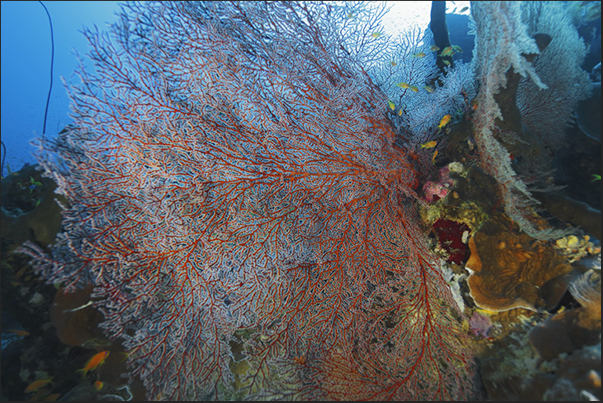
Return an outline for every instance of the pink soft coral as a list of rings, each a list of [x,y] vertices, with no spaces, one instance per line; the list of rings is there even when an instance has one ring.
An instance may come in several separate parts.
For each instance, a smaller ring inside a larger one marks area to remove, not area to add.
[[[448,166],[443,166],[439,171],[439,181],[429,181],[424,184],[423,189],[424,196],[425,200],[429,203],[433,202],[445,197],[448,193],[450,188],[454,183],[454,180],[449,177],[449,170]],[[435,195],[437,198],[433,199]]]
[[[469,323],[471,331],[477,336],[487,337],[488,333],[492,326],[492,324],[489,317],[483,315],[475,311],[470,319]]]

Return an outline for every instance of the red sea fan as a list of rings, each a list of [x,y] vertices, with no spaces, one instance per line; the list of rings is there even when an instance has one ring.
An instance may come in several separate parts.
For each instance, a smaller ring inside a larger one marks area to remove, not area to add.
[[[52,144],[42,144],[39,161],[70,203],[64,210],[64,229],[48,256],[32,243],[25,248],[44,277],[71,287],[93,283],[109,336],[123,338],[132,371],[143,379],[150,398],[195,399],[210,397],[233,397],[233,344],[243,344],[242,357],[251,365],[241,383],[248,393],[332,399],[456,399],[473,397],[475,390],[473,360],[459,326],[461,316],[420,232],[414,205],[415,172],[404,151],[393,143],[395,133],[387,116],[387,99],[361,68],[362,52],[349,53],[336,25],[350,12],[334,5],[286,3],[221,3],[195,4],[167,2],[127,6],[110,39],[88,31],[96,72],[81,71],[82,84],[71,89],[75,124]]]

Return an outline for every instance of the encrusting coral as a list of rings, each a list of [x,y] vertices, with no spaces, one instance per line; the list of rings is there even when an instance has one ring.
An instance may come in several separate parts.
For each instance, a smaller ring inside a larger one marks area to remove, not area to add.
[[[472,297],[478,307],[494,311],[502,311],[520,307],[532,310],[554,305],[559,301],[545,301],[542,290],[547,282],[571,272],[573,268],[546,242],[535,240],[526,234],[513,229],[513,222],[502,214],[497,213],[477,232],[469,240],[471,255],[465,266],[471,272],[468,281]]]
[[[601,281],[600,274],[591,270],[571,283],[569,289],[573,297],[580,303],[580,307],[559,312],[541,324],[532,329],[529,336],[531,345],[536,349],[540,357],[544,360],[552,360],[562,353],[569,353],[588,345],[593,345],[600,341],[601,321]]]

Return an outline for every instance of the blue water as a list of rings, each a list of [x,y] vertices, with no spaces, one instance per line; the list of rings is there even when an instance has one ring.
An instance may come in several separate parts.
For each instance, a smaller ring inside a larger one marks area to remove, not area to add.
[[[3,175],[7,175],[7,163],[12,171],[20,169],[24,163],[35,163],[32,153],[33,148],[28,144],[34,137],[43,135],[44,113],[50,82],[51,48],[51,37],[48,17],[42,5],[38,2],[11,2],[1,1],[1,137],[7,148],[7,152]],[[53,87],[51,94],[46,127],[46,136],[53,136],[69,123],[69,102],[61,77],[70,80],[78,62],[74,54],[74,49],[84,55],[87,49],[87,43],[80,31],[84,26],[89,27],[96,25],[101,29],[105,28],[107,22],[114,22],[116,19],[114,14],[119,8],[116,1],[81,2],[59,1],[57,2],[44,2],[52,18],[55,50],[54,57]]]

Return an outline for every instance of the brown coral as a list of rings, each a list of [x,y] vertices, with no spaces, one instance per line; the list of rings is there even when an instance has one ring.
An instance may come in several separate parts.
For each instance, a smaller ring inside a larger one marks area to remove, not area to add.
[[[496,214],[481,229],[470,238],[469,243],[471,255],[465,267],[471,272],[468,280],[470,294],[478,307],[495,311],[503,311],[520,307],[532,310],[542,308],[549,309],[555,306],[564,292],[544,292],[556,289],[551,283],[565,278],[573,270],[556,252],[548,243],[535,240],[529,236],[515,230],[511,221],[503,214]]]
[[[543,360],[552,360],[562,353],[570,353],[581,348],[586,345],[593,345],[599,342],[601,325],[601,289],[600,276],[591,271],[572,282],[569,288],[572,295],[580,304],[580,308],[559,312],[548,320],[531,330],[529,337],[530,343],[538,353]]]
[[[62,342],[71,346],[81,346],[85,344],[94,346],[95,340],[103,339],[103,335],[102,330],[97,326],[102,322],[103,318],[102,314],[90,304],[91,301],[90,296],[92,291],[92,287],[87,287],[68,294],[63,288],[58,289],[56,293],[50,310],[51,320],[57,331],[57,335]]]

